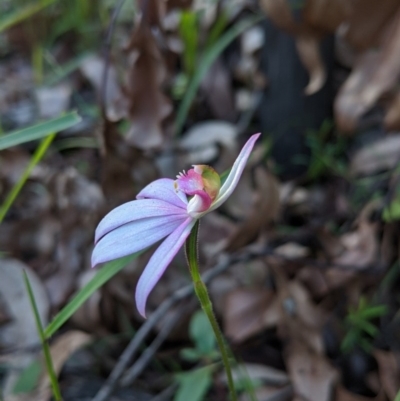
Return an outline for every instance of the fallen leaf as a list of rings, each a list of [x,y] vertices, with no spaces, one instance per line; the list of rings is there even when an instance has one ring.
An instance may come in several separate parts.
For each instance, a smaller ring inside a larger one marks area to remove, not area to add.
[[[55,374],[58,376],[65,363],[72,354],[77,350],[90,342],[91,336],[85,333],[78,331],[72,331],[67,332],[56,339],[50,347],[50,352]],[[43,372],[36,389],[32,392],[27,394],[22,394],[11,395],[6,399],[9,401],[46,401],[50,400],[52,394],[50,378],[45,368]],[[42,360],[42,365],[44,365],[44,360]]]
[[[310,76],[309,82],[304,90],[305,95],[312,95],[319,91],[325,84],[327,76],[326,70],[322,60],[319,48],[320,42],[318,38],[310,36],[298,36],[295,41],[297,50],[302,63],[307,70]]]
[[[127,94],[129,102],[128,109],[128,113],[130,121],[130,126],[126,135],[126,140],[132,145],[142,149],[146,149],[160,147],[163,141],[162,121],[169,115],[172,110],[171,103],[163,93],[161,89],[166,77],[166,70],[163,58],[150,28],[143,20],[136,25],[127,49],[129,56],[129,61],[127,85]]]
[[[385,30],[398,9],[399,4],[397,0],[384,0],[378,3],[374,0],[357,0],[351,2],[352,11],[346,19],[346,25],[344,31],[345,40],[353,47],[359,51],[364,51],[369,48],[374,47],[381,42],[382,38],[386,34]]]
[[[55,86],[49,87],[41,87],[36,90],[36,96],[38,103],[39,114],[41,118],[45,119],[49,119],[57,117],[67,110],[69,106],[73,89],[71,84],[66,83],[62,83]]]
[[[219,155],[219,147],[222,147],[222,152],[227,152],[229,156],[220,155],[220,158],[227,159],[226,162],[230,163],[233,158],[237,150],[236,139],[237,134],[237,129],[235,125],[228,122],[216,120],[206,121],[195,124],[184,134],[182,139],[179,144],[179,147],[189,152],[185,164],[190,165],[194,163],[199,163],[200,160],[206,163],[210,163]],[[218,166],[214,168],[218,170]]]
[[[215,118],[233,122],[236,118],[236,112],[234,108],[234,100],[233,91],[230,73],[229,71],[220,58],[218,58],[211,66],[201,83],[201,89],[210,107],[212,113]]]
[[[264,327],[263,315],[273,297],[273,293],[266,289],[258,288],[244,289],[236,289],[232,291],[226,296],[226,300],[223,317],[224,317],[224,331],[228,338],[235,343],[239,343],[244,341],[253,335],[261,331]]]
[[[267,228],[269,224],[275,222],[278,218],[280,210],[280,187],[277,178],[271,173],[261,167],[257,167],[254,174],[254,178],[256,185],[255,193],[249,215],[245,219],[243,223],[237,228],[236,232],[229,240],[226,249],[228,251],[234,251],[254,240],[259,235],[261,231]],[[247,195],[252,192],[243,192],[243,196]]]
[[[335,400],[336,401],[381,401],[385,400],[385,396],[383,392],[381,391],[376,397],[372,397],[372,398],[362,396],[351,392],[341,386],[337,386],[339,387],[336,389]]]
[[[361,148],[353,157],[351,161],[350,170],[353,175],[369,175],[383,171],[393,169],[398,163],[400,159],[400,134],[396,134],[384,137],[368,145]]]
[[[337,372],[323,355],[316,354],[299,342],[294,342],[286,349],[285,358],[289,374],[294,390],[295,395],[301,399],[309,401],[330,401],[334,385],[338,378]]]
[[[396,85],[400,77],[400,60],[396,56],[400,51],[400,7],[393,20],[393,22],[387,31],[385,37],[379,50],[366,52],[355,67],[350,76],[340,90],[335,100],[335,117],[339,128],[345,132],[353,132],[357,127],[359,119],[385,94],[390,93]]]
[[[394,354],[391,352],[379,350],[375,350],[374,355],[378,363],[379,371],[379,376],[380,382],[387,396],[391,400],[395,400],[400,388],[400,371],[398,362]]]
[[[23,351],[40,343],[38,335],[34,316],[25,285],[23,277],[23,270],[27,273],[31,286],[42,324],[45,326],[47,323],[49,308],[49,304],[45,288],[39,278],[28,266],[17,260],[11,259],[0,259],[0,295],[5,307],[7,313],[11,320],[8,324],[0,326],[0,348],[9,348],[22,350],[10,360],[10,369],[3,385],[5,397],[10,395],[18,377],[19,372],[31,364],[34,358],[33,354],[28,351]]]
[[[344,248],[343,253],[334,258],[333,262],[338,265],[350,266],[353,269],[362,269],[371,265],[377,259],[379,247],[378,248],[377,234],[376,232],[377,228],[376,224],[365,221],[361,221],[358,226],[357,230],[353,232],[345,234],[341,236],[341,242]]]
[[[95,89],[99,98],[104,94],[104,99],[100,99],[104,102],[105,113],[108,120],[114,122],[119,121],[127,115],[127,101],[120,87],[116,70],[112,62],[108,63],[106,80],[104,82],[104,68],[106,68],[105,61],[96,55],[94,55],[85,59],[80,67],[80,70],[84,76],[91,84]],[[106,83],[105,89],[103,87],[104,83]]]
[[[254,389],[255,396],[257,401],[289,401],[293,399],[293,389],[292,385],[288,385],[283,387],[269,386],[265,386],[258,388]],[[250,398],[249,394],[245,393],[240,396],[239,401],[252,401],[252,398]]]
[[[289,378],[287,374],[282,371],[269,366],[258,364],[247,363],[243,363],[236,366],[232,368],[232,375],[235,382],[246,379],[249,379],[253,382],[261,382],[265,385],[274,386],[284,386],[289,384]],[[226,383],[227,382],[226,373],[224,372],[219,375],[219,380],[220,380]]]
[[[398,91],[391,100],[391,101],[386,112],[384,119],[384,124],[385,128],[389,131],[393,131],[398,130],[400,129],[400,94]]]

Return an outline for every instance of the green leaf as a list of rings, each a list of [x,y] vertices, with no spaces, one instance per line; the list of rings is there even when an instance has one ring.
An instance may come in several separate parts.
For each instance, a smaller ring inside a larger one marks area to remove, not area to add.
[[[185,122],[191,105],[194,99],[200,84],[210,67],[217,58],[235,38],[252,26],[261,21],[265,17],[258,15],[240,21],[222,35],[220,37],[212,46],[205,51],[193,76],[189,84],[184,97],[181,102],[178,109],[175,124],[176,134],[180,134],[180,133]]]
[[[59,387],[57,376],[55,372],[49,345],[44,335],[43,328],[42,324],[33,292],[28,276],[24,269],[23,274],[25,284],[28,294],[30,303],[33,311],[38,333],[40,338],[46,365],[47,372],[49,376],[50,381],[54,397],[56,401],[62,401],[62,399]]]
[[[400,198],[398,195],[396,198],[392,200],[390,204],[386,207],[384,209],[382,215],[382,219],[386,222],[391,222],[395,220],[399,220],[400,218]]]
[[[44,332],[46,338],[50,337],[58,330],[93,293],[120,271],[130,262],[144,252],[143,250],[132,255],[109,262],[99,269],[97,273],[74,297],[54,318],[47,327]]]
[[[180,351],[180,355],[182,359],[184,359],[189,362],[198,362],[202,355],[196,349],[192,348],[184,348]]]
[[[62,116],[36,125],[6,134],[0,137],[0,150],[2,150],[24,143],[43,138],[52,133],[56,133],[63,130],[71,127],[81,121],[81,117],[75,112],[71,112]]]
[[[44,156],[48,148],[52,142],[56,134],[53,134],[44,139],[43,139],[33,155],[28,165],[22,175],[18,181],[13,187],[0,207],[0,223],[2,222],[5,216],[20,192],[35,166],[37,165]]]
[[[1,32],[26,19],[30,17],[34,14],[46,7],[55,2],[57,0],[42,0],[29,4],[27,4],[22,7],[18,7],[16,11],[10,13],[4,16],[0,20],[0,32]]]
[[[198,26],[197,15],[195,12],[184,10],[181,14],[181,18],[179,28],[179,32],[181,37],[183,41],[184,47],[183,59],[184,63],[185,71],[188,76],[191,76],[195,69],[197,55],[198,41]]]
[[[16,382],[13,389],[13,394],[28,393],[32,391],[37,387],[42,371],[43,366],[38,360],[34,360],[31,364],[26,367],[21,373]]]
[[[174,401],[201,401],[204,397],[208,391],[212,383],[212,377],[213,367],[206,367],[183,373],[176,376],[179,386],[174,398]]]
[[[189,334],[194,343],[200,355],[207,355],[215,349],[216,343],[215,337],[210,323],[205,313],[201,310],[198,310],[193,316],[190,322],[189,330]]]
[[[373,319],[379,317],[380,317],[388,313],[388,310],[386,305],[377,305],[375,306],[371,306],[359,312],[359,316],[365,319]]]

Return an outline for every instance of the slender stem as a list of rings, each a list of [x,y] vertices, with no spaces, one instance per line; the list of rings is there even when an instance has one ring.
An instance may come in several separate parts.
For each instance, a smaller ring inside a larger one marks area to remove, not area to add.
[[[198,267],[197,254],[198,256],[197,247],[197,238],[199,226],[198,220],[193,228],[189,237],[186,242],[185,247],[188,263],[194,286],[195,292],[204,311],[209,320],[215,335],[222,359],[227,376],[231,401],[237,401],[237,397],[234,385],[232,373],[227,348],[221,331],[213,311],[211,300],[210,300],[207,289],[201,278]]]
[[[45,363],[48,373],[53,392],[54,398],[57,401],[62,401],[62,398],[58,382],[57,375],[55,371],[50,350],[49,344],[44,334],[44,333],[39,313],[32,289],[29,280],[28,275],[24,269],[23,275],[29,298],[34,315],[35,320],[43,351],[45,359]]]

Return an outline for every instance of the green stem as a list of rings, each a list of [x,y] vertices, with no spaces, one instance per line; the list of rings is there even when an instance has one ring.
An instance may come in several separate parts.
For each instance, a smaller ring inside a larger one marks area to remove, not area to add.
[[[199,226],[199,220],[197,222],[192,230],[190,235],[186,242],[185,247],[189,268],[193,282],[195,291],[201,305],[209,320],[214,332],[227,376],[231,401],[237,401],[237,397],[234,385],[232,373],[227,348],[221,331],[213,311],[211,300],[210,300],[207,289],[201,278],[198,267],[197,254],[197,238]]]
[[[56,373],[54,367],[50,350],[49,344],[44,334],[42,325],[39,313],[31,285],[30,284],[28,276],[25,270],[23,271],[24,279],[32,309],[34,314],[36,324],[42,347],[45,359],[45,363],[48,373],[53,392],[54,398],[57,401],[62,401],[62,398],[58,382]]]

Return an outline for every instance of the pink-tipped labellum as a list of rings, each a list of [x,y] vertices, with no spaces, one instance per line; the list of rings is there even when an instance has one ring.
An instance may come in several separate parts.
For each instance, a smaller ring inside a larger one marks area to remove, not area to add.
[[[221,187],[220,176],[211,167],[203,165],[196,165],[186,173],[179,174],[176,180],[165,178],[159,179],[146,186],[137,196],[136,200],[126,203],[112,210],[100,221],[95,234],[95,246],[92,256],[92,267],[142,250],[165,238],[161,243],[152,256],[139,279],[136,290],[136,303],[139,313],[145,318],[146,301],[149,295],[174,257],[185,242],[197,220],[207,213],[221,206],[233,192],[236,187],[256,141],[261,134],[254,134],[245,144],[235,162],[227,178]]]

